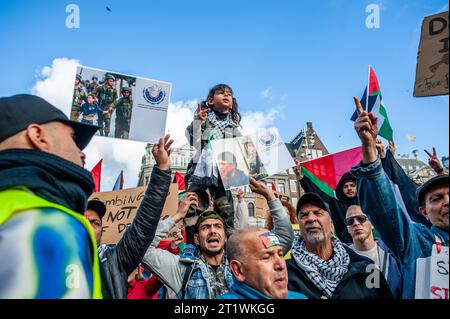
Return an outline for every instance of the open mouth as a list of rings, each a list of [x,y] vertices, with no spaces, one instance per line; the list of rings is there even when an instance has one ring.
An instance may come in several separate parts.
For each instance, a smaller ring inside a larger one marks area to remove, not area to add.
[[[220,243],[220,240],[217,238],[210,238],[212,239],[208,239],[207,242],[209,244],[213,243],[218,244]]]

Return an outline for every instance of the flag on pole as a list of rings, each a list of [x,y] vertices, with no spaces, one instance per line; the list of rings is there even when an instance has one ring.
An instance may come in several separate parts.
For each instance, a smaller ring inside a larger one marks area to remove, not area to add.
[[[367,110],[372,113],[378,117],[378,134],[389,141],[393,141],[393,131],[388,118],[387,113],[382,97],[380,89],[377,78],[371,66],[369,66],[369,80],[368,87],[366,86],[363,96],[360,101],[362,106],[364,110]],[[355,121],[358,116],[356,110],[350,120]],[[366,106],[368,101],[368,109]],[[370,93],[367,95],[367,91]]]
[[[272,191],[275,191],[276,193],[277,189],[275,183],[271,183],[271,187]]]
[[[95,192],[100,192],[101,176],[102,162],[102,158],[94,167],[91,171],[92,176],[95,184],[94,191]]]
[[[175,172],[173,182],[178,184],[178,199],[181,200],[182,200],[186,192],[185,181],[184,176],[178,172]]]
[[[123,171],[122,169],[117,179],[116,180],[116,181],[112,190],[114,191],[118,190],[122,190],[123,188],[124,182],[123,175]]]
[[[334,192],[340,179],[345,173],[349,172],[351,168],[359,163],[362,159],[362,152],[361,147],[357,147],[329,155],[323,157],[300,163],[302,175],[309,178],[318,188],[331,197],[335,197]]]
[[[416,136],[412,135],[407,135],[407,138],[409,142],[413,142],[416,141]]]

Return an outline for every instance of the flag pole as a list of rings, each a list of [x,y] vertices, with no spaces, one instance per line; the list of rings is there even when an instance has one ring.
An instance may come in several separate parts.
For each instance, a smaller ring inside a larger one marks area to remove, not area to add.
[[[369,99],[370,85],[370,69],[371,67],[369,63],[368,68],[368,79],[367,83],[366,98],[366,104],[365,111],[368,112],[368,103]]]

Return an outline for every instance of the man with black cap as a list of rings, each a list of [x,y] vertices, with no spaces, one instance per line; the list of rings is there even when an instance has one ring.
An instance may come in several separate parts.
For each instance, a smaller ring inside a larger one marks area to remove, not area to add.
[[[336,198],[332,197],[325,193],[308,177],[301,174],[300,163],[296,160],[297,167],[294,170],[298,180],[302,188],[305,192],[313,192],[319,195],[329,206],[333,223],[335,228],[336,236],[343,242],[348,243],[352,243],[352,239],[347,230],[345,223],[345,218],[348,207],[357,204],[356,189],[356,181],[354,176],[349,172],[345,173],[341,178],[336,188]]]
[[[416,278],[423,278],[426,274],[416,272],[416,263],[418,258],[426,258],[432,255],[440,247],[449,245],[449,175],[436,176],[419,187],[416,192],[420,211],[432,224],[431,229],[420,223],[413,223],[407,214],[404,207],[397,199],[397,195],[376,154],[375,140],[378,133],[378,122],[376,117],[371,113],[364,111],[358,99],[354,98],[359,116],[355,122],[355,129],[361,141],[363,153],[363,162],[351,170],[357,178],[358,196],[363,210],[369,217],[383,240],[399,261],[403,275],[403,298],[410,299],[415,297],[415,286]]]
[[[227,292],[233,282],[233,278],[224,249],[227,241],[227,235],[223,218],[213,210],[207,210],[199,216],[195,226],[194,240],[200,253],[193,263],[187,263],[166,250],[155,248],[161,240],[166,237],[171,228],[178,222],[185,218],[190,205],[198,205],[198,196],[194,193],[187,193],[180,206],[177,214],[160,222],[155,238],[145,256],[143,260],[143,265],[178,295],[178,299],[213,299]],[[273,231],[279,238],[284,256],[289,250],[294,236],[289,218],[280,202],[266,185],[251,178],[250,183],[252,191],[265,197],[274,221],[274,227]]]
[[[289,285],[289,290],[299,292],[313,299],[358,299],[393,298],[387,283],[380,271],[370,259],[359,255],[333,235],[334,227],[328,206],[316,193],[305,193],[300,199],[297,205],[297,214],[301,233],[301,237],[294,239],[291,252],[292,259],[287,262]]]
[[[105,204],[101,201],[96,199],[88,200],[87,208],[84,215],[88,220],[92,227],[96,241],[99,247],[101,243],[102,231],[102,219],[106,212],[106,208]]]
[[[88,197],[93,192],[94,184],[90,172],[84,169],[85,155],[82,151],[87,145],[99,127],[71,121],[58,109],[43,99],[36,96],[24,94],[0,98],[0,175],[0,298],[102,298],[98,257],[96,253],[97,247],[90,225],[83,216]]]

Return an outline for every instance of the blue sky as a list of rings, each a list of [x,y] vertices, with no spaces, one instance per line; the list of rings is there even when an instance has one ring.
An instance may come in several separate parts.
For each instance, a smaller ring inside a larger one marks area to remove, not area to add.
[[[419,148],[422,159],[427,159],[422,149],[436,146],[439,156],[449,154],[449,116],[448,97],[413,98],[413,90],[421,23],[423,17],[448,9],[447,1],[393,1],[331,0],[309,1],[288,0],[274,1],[209,1],[205,0],[97,1],[12,1],[0,0],[0,71],[0,97],[29,91],[36,82],[36,71],[58,58],[76,59],[83,65],[166,81],[173,83],[172,101],[186,101],[205,98],[209,88],[219,82],[228,83],[234,90],[241,112],[277,112],[273,122],[287,143],[310,120],[330,152],[336,152],[359,144],[350,118],[354,110],[352,96],[361,96],[367,80],[367,64],[371,64],[376,72],[400,154],[409,153],[411,149]],[[381,26],[378,30],[365,28],[366,6],[371,3],[381,4]],[[80,7],[80,29],[67,29],[65,23],[67,14],[64,9],[72,2]],[[407,134],[418,136],[416,142],[409,144],[406,138]]]

